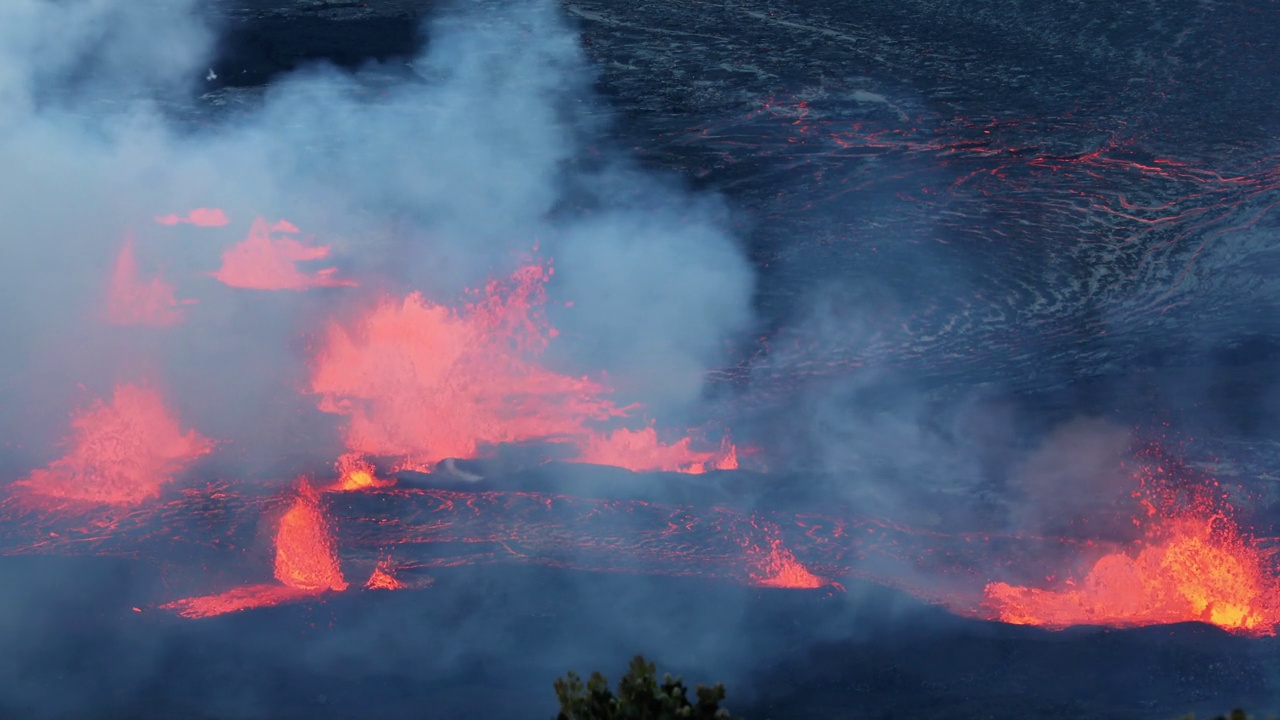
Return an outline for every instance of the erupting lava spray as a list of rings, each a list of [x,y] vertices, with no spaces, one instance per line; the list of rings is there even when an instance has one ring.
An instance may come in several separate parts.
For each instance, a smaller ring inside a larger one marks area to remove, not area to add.
[[[15,484],[19,487],[44,496],[109,505],[133,505],[157,497],[165,484],[172,482],[176,474],[213,449],[213,443],[192,430],[184,432],[165,406],[159,393],[150,388],[129,384],[117,385],[109,404],[100,400],[75,415],[67,454]]]
[[[1193,621],[1206,622],[1230,631],[1253,635],[1274,634],[1280,622],[1280,578],[1277,574],[1274,553],[1258,547],[1238,524],[1233,507],[1217,490],[1217,482],[1186,483],[1185,470],[1158,454],[1157,448],[1149,448],[1137,474],[1141,485],[1135,494],[1145,513],[1134,521],[1143,530],[1143,538],[1131,547],[1112,550],[1096,559],[1080,579],[1069,579],[1057,589],[1041,589],[995,582],[986,587],[986,603],[1001,621],[1058,628],[1086,624],[1122,627]]]
[[[321,397],[320,409],[348,416],[346,444],[355,453],[403,458],[402,467],[428,469],[445,458],[474,458],[501,444],[535,441],[571,445],[578,461],[615,465],[638,471],[659,470],[690,472],[737,468],[736,448],[726,439],[720,450],[694,451],[690,437],[664,444],[652,426],[637,430],[602,428],[609,422],[625,419],[635,408],[619,406],[607,397],[611,390],[595,380],[558,373],[541,364],[541,356],[557,333],[544,316],[545,284],[553,272],[548,264],[534,263],[517,270],[509,279],[492,281],[459,311],[428,301],[419,293],[398,300],[385,298],[354,324],[331,323],[314,366],[311,390]]]
[[[258,584],[235,588],[219,594],[182,599],[160,606],[189,618],[208,617],[255,608],[266,607],[313,597],[329,591],[340,592],[349,588],[340,567],[336,546],[326,517],[320,508],[320,496],[308,481],[302,480],[297,483],[295,500],[279,519],[274,539],[275,548],[274,575],[279,584]]]

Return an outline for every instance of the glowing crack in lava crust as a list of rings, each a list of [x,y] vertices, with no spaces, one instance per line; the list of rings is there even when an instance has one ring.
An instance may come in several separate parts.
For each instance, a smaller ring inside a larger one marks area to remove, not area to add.
[[[122,383],[116,387],[109,405],[99,400],[75,415],[71,423],[72,435],[67,442],[70,447],[64,456],[14,484],[33,493],[65,499],[112,505],[129,505],[143,502],[159,495],[163,486],[194,461],[213,450],[213,443],[192,430],[184,432],[165,406],[160,393],[150,388]]]
[[[1144,528],[1144,538],[1132,547],[1107,553],[1095,561],[1082,579],[1068,581],[1059,589],[1041,589],[996,582],[985,587],[986,603],[1001,621],[1058,628],[1086,624],[1125,627],[1198,621],[1243,634],[1274,635],[1280,622],[1280,578],[1276,573],[1273,554],[1252,543],[1235,519],[1227,501],[1210,497],[1201,485],[1187,502],[1170,489],[1165,468],[1158,465],[1141,469],[1142,488],[1136,493],[1147,516],[1134,521]]]
[[[446,458],[472,458],[499,444],[535,441],[566,443],[575,448],[577,461],[606,463],[638,471],[659,470],[694,472],[737,467],[736,449],[727,441],[718,451],[694,451],[688,437],[666,445],[652,428],[603,430],[598,425],[628,416],[632,408],[619,406],[606,397],[611,390],[593,379],[564,375],[540,365],[540,356],[557,333],[544,316],[545,284],[552,272],[549,265],[534,263],[518,269],[509,279],[492,281],[460,310],[431,302],[416,292],[400,300],[385,298],[355,324],[330,323],[314,363],[311,385],[322,410],[349,416],[344,440],[351,451],[367,455],[404,458],[406,467],[427,467]]]

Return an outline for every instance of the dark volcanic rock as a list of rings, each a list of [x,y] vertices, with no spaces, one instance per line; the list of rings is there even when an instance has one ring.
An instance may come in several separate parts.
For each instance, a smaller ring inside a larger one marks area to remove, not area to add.
[[[889,367],[920,380],[995,382],[1020,390],[1040,389],[1204,351],[1229,341],[1273,334],[1275,205],[1280,199],[1276,155],[1278,76],[1256,69],[1276,66],[1280,17],[1266,3],[1126,2],[1108,4],[988,2],[841,3],[799,0],[791,2],[575,2],[563,4],[599,73],[598,86],[619,118],[617,137],[651,165],[676,172],[695,185],[724,192],[742,213],[744,237],[762,274],[758,305],[776,350],[724,376],[754,385],[751,400],[767,406],[816,378],[844,377],[863,367]],[[345,65],[403,57],[412,51],[419,21],[435,11],[435,3],[263,3],[237,5],[218,81],[239,84],[324,57]],[[821,333],[800,322],[816,313],[823,317]]]
[[[741,363],[713,375],[730,417],[794,423],[796,398],[871,376],[860,403],[893,408],[909,390],[942,405],[976,392],[1015,397],[1031,428],[1087,413],[1195,430],[1193,450],[1226,480],[1262,484],[1260,504],[1274,503],[1277,327],[1280,217],[1280,12],[1265,0],[1122,0],[1115,2],[1004,0],[576,0],[562,3],[598,73],[597,85],[617,122],[610,140],[692,186],[724,193],[738,214],[743,242],[761,274],[757,302],[767,346],[743,348]],[[509,698],[491,717],[549,713],[550,681],[569,666],[617,673],[635,646],[598,648],[576,638],[648,637],[610,634],[616,623],[676,629],[709,646],[726,636],[741,639],[739,651],[776,659],[742,682],[750,700],[729,706],[751,718],[930,716],[1158,718],[1249,703],[1262,712],[1276,708],[1275,642],[1233,638],[1199,627],[1057,634],[935,618],[914,627],[883,614],[832,610],[815,598],[608,576],[569,579],[557,570],[459,568],[444,600],[411,596],[372,601],[368,593],[334,601],[336,625],[357,625],[423,665],[387,667],[373,647],[374,669],[353,679],[301,667],[296,658],[335,643],[287,634],[295,609],[224,619],[173,642],[166,666],[186,679],[157,683],[158,706],[191,709],[217,685],[190,668],[216,668],[223,685],[246,685],[279,717],[403,717],[427,703],[442,717],[460,717],[496,697]],[[324,59],[350,68],[378,60],[391,67],[412,54],[436,3],[382,0],[365,3],[228,0],[212,8],[230,31],[205,101],[225,105],[255,101],[251,88],[282,72]],[[696,622],[715,604],[744,609],[740,623],[708,635]],[[237,642],[264,627],[286,650],[274,655]],[[655,658],[692,673],[720,662],[690,650],[689,658]],[[690,494],[732,494],[711,478]],[[450,663],[405,647],[445,647]],[[627,597],[661,598],[647,608]]]

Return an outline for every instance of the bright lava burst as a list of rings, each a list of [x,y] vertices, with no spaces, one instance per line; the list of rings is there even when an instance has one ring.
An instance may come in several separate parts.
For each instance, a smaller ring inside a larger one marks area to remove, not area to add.
[[[160,606],[189,618],[209,617],[256,608],[268,607],[317,596],[329,591],[342,592],[349,587],[340,568],[335,542],[325,517],[320,508],[318,493],[306,480],[298,482],[295,501],[280,518],[275,537],[274,575],[279,584],[268,583],[238,587],[219,594],[182,599]]]
[[[282,584],[302,590],[321,591],[325,590],[342,591],[348,587],[339,566],[335,545],[326,520],[319,507],[319,496],[307,481],[300,481],[298,488],[298,496],[291,508],[282,516],[276,538],[275,576]]]
[[[72,435],[68,441],[69,449],[66,455],[15,484],[39,495],[110,505],[132,505],[157,497],[163,486],[173,480],[174,475],[214,448],[213,443],[192,430],[184,432],[165,406],[162,396],[153,389],[130,384],[116,386],[110,404],[98,401],[76,414],[71,423]]]
[[[1272,554],[1252,543],[1234,518],[1227,500],[1209,496],[1203,489],[1213,484],[1193,486],[1190,500],[1177,491],[1163,465],[1140,468],[1141,490],[1137,493],[1147,517],[1134,520],[1145,528],[1143,540],[1132,547],[1116,550],[1097,559],[1081,580],[1069,580],[1058,589],[1041,589],[996,582],[986,586],[986,602],[1003,622],[1058,628],[1086,624],[1120,627],[1198,621],[1243,634],[1274,635],[1280,622],[1280,585]]]
[[[548,265],[534,263],[521,268],[505,281],[493,281],[460,310],[434,303],[415,293],[400,300],[385,298],[354,324],[331,323],[313,367],[312,391],[321,397],[320,409],[349,416],[345,442],[351,451],[367,455],[406,458],[406,466],[428,468],[445,458],[473,458],[500,444],[538,441],[572,445],[579,461],[606,463],[638,471],[661,470],[693,472],[737,467],[736,450],[728,441],[720,450],[703,452],[692,449],[689,437],[663,444],[652,427],[637,431],[600,429],[603,424],[629,416],[630,411],[608,399],[609,388],[589,378],[573,377],[543,367],[540,356],[557,333],[544,316],[545,284],[552,272]]]

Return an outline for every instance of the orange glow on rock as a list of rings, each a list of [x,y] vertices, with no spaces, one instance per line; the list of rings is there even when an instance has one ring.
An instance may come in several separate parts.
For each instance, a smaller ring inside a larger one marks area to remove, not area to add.
[[[132,240],[127,240],[117,255],[109,288],[106,319],[112,325],[135,325],[170,326],[183,321],[183,313],[179,306],[193,301],[180,302],[175,298],[175,289],[158,275],[146,281],[142,280],[137,266]]]
[[[395,484],[393,480],[384,480],[376,477],[374,465],[364,460],[358,453],[348,453],[341,456],[335,465],[340,479],[326,490],[344,492],[391,486]]]
[[[730,445],[717,454],[691,451],[688,439],[664,446],[652,428],[638,431],[621,430],[603,434],[595,425],[626,416],[632,408],[620,407],[607,397],[611,389],[593,380],[556,373],[540,364],[540,357],[557,333],[545,317],[545,284],[553,272],[548,265],[535,263],[517,270],[507,281],[492,281],[460,310],[434,303],[415,293],[401,300],[385,299],[353,325],[330,324],[314,363],[311,386],[323,411],[348,415],[345,439],[349,450],[366,455],[405,457],[404,467],[428,467],[446,458],[473,458],[497,444],[536,441],[567,443],[577,448],[581,461],[606,463],[638,470],[698,471],[736,466],[736,453]]]
[[[176,214],[154,217],[155,222],[163,225],[174,226],[181,224],[189,224],[201,227],[219,227],[229,225],[229,219],[224,210],[213,208],[196,208],[184,217]]]
[[[130,384],[116,386],[110,405],[99,400],[74,416],[71,423],[72,433],[67,454],[16,484],[41,495],[105,504],[123,505],[136,504],[158,496],[163,486],[195,460],[211,451],[214,443],[191,430],[184,432],[165,406],[159,392]]]
[[[1130,547],[1119,549],[1096,560],[1081,580],[1069,580],[1056,589],[1042,589],[997,582],[986,585],[984,602],[1002,622],[1059,628],[1083,624],[1125,627],[1197,621],[1245,635],[1274,635],[1280,622],[1280,583],[1272,553],[1256,546],[1233,517],[1233,510],[1225,500],[1209,495],[1217,482],[1191,486],[1190,491],[1171,482],[1165,468],[1158,465],[1139,469],[1140,492],[1134,493],[1144,514],[1133,522],[1144,529],[1144,539]]]
[[[663,471],[699,474],[712,470],[728,470],[738,468],[736,448],[726,437],[719,451],[701,452],[691,449],[692,438],[684,437],[671,444],[660,442],[654,427],[648,427],[638,431],[621,428],[608,433],[589,435],[581,445],[576,462],[616,466],[639,472],[650,471]]]
[[[321,511],[317,494],[307,481],[300,481],[297,499],[287,512],[281,517],[276,536],[275,576],[283,585],[301,590],[314,591],[344,591],[348,586],[340,569],[335,545],[325,517]]]
[[[281,234],[297,234],[299,229],[285,220],[270,224],[260,218],[255,220],[246,239],[225,252],[222,257],[222,266],[213,276],[226,285],[237,288],[267,290],[304,290],[315,287],[354,286],[355,282],[335,277],[337,268],[325,268],[308,273],[298,269],[297,263],[323,260],[329,256],[331,250],[325,246],[312,246],[292,237],[280,237]]]

